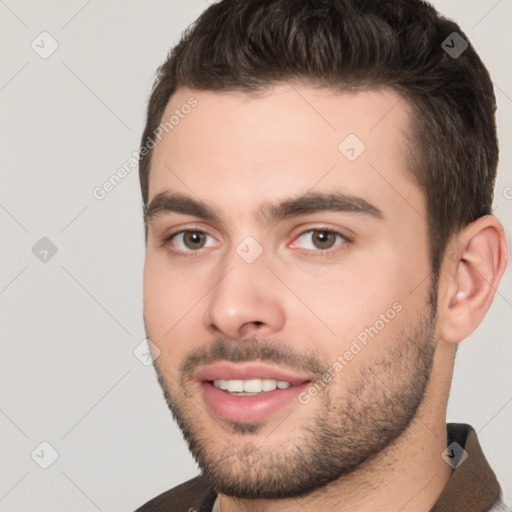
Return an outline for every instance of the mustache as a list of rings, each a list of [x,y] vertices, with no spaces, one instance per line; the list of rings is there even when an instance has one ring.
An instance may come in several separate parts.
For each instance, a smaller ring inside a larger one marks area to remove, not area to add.
[[[292,369],[322,375],[329,367],[315,351],[308,351],[300,353],[294,350],[280,340],[262,339],[255,337],[249,337],[241,340],[231,341],[224,338],[218,338],[212,343],[191,351],[185,358],[180,366],[179,371],[183,380],[191,378],[198,368],[204,365],[208,365],[218,361],[227,361],[235,363],[260,361],[272,363]]]

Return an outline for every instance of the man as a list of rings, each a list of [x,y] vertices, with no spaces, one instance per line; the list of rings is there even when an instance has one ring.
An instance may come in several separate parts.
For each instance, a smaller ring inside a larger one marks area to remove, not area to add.
[[[144,279],[144,318],[164,396],[203,474],[148,502],[139,511],[369,511],[469,511],[508,510],[501,500],[499,485],[481,450],[474,430],[468,424],[446,424],[446,409],[457,344],[474,331],[489,308],[506,265],[504,229],[490,211],[498,154],[494,120],[495,100],[489,74],[460,28],[423,2],[410,0],[225,0],[209,7],[186,33],[160,69],[149,104],[141,152],[140,171],[147,239]]]

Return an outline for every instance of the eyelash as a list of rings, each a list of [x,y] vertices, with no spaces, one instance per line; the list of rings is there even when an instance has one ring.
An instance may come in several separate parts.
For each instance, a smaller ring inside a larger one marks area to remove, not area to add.
[[[325,227],[318,227],[304,230],[293,239],[296,240],[308,233],[320,232],[325,233],[331,233],[338,236],[342,241],[342,243],[328,249],[323,250],[319,249],[315,250],[309,249],[296,249],[313,257],[327,257],[332,256],[340,250],[342,246],[353,243],[352,239],[344,234],[331,228]],[[193,227],[188,229],[178,231],[170,234],[162,240],[162,246],[167,246],[170,253],[176,255],[190,257],[198,257],[202,255],[202,249],[185,251],[173,249],[171,245],[171,242],[176,236],[187,233],[198,233],[205,234],[213,238],[215,238],[212,235],[203,229],[194,229]]]

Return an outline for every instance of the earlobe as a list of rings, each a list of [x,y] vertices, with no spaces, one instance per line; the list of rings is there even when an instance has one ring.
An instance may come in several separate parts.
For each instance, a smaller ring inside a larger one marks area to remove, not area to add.
[[[452,238],[450,245],[459,247],[457,251],[448,251],[443,264],[439,288],[438,319],[438,336],[447,343],[458,343],[470,335],[477,327],[483,319],[493,300],[497,287],[506,267],[507,259],[506,243],[503,227],[497,218],[491,215],[487,215],[470,224]]]
[[[460,291],[456,293],[456,294],[451,300],[449,306],[451,307],[455,305],[456,303],[466,299],[467,295],[467,293],[462,291]]]

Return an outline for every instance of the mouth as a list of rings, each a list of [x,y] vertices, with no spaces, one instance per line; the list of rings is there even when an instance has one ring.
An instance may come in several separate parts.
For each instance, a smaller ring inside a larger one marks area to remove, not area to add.
[[[289,382],[280,380],[255,378],[256,379],[240,380],[233,380],[217,379],[211,382],[216,388],[227,392],[232,395],[241,396],[255,396],[279,389],[287,389],[293,385]]]
[[[312,380],[311,376],[298,374],[282,369],[260,364],[250,363],[237,364],[224,361],[203,368],[195,374],[194,379],[199,384],[201,397],[210,412],[219,419],[245,423],[260,421],[289,407],[291,402],[307,387]]]

